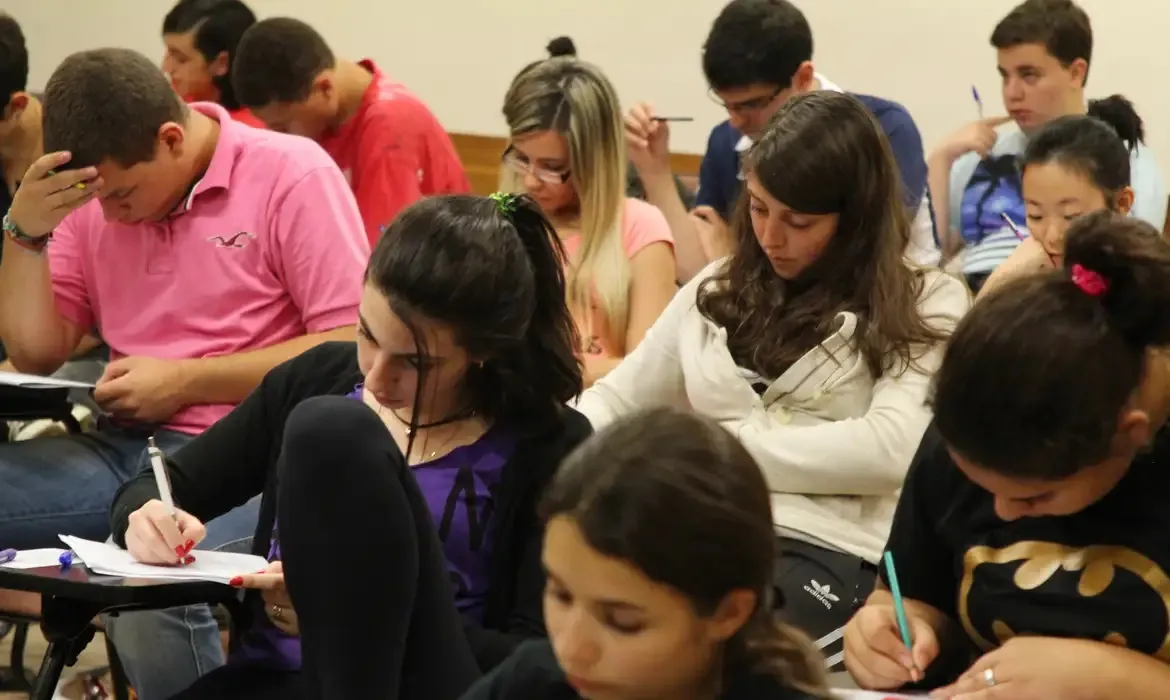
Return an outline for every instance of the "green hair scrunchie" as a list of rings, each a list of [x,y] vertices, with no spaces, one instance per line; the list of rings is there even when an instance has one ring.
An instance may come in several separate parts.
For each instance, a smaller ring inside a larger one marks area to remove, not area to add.
[[[496,192],[489,195],[489,198],[494,201],[499,212],[505,217],[510,218],[516,210],[519,199],[519,195],[511,193],[500,192]]]

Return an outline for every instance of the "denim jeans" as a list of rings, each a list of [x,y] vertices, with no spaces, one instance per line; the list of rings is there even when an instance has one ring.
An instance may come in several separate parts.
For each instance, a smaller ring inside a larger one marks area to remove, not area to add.
[[[201,676],[225,664],[218,626],[208,605],[194,605],[151,611],[130,612],[104,618],[106,635],[113,645],[139,700],[165,700],[185,689]],[[257,495],[245,504],[206,524],[207,535],[196,549],[240,552],[251,552],[252,538],[257,523],[261,496]]]
[[[102,542],[109,537],[109,508],[118,487],[149,465],[145,438],[107,426],[93,433],[47,437],[0,445],[0,548],[28,549],[61,546],[58,535],[67,534]],[[154,435],[159,448],[172,453],[191,439],[189,435],[160,429]]]

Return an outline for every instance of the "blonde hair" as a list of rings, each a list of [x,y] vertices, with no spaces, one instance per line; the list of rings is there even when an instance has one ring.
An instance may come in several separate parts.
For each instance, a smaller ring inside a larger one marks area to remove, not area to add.
[[[590,323],[589,307],[593,296],[606,317],[614,345],[624,349],[624,334],[629,312],[630,265],[624,251],[621,228],[626,196],[627,164],[621,108],[615,89],[602,72],[593,65],[570,56],[552,58],[530,65],[514,79],[505,97],[503,112],[512,138],[541,131],[554,131],[565,137],[569,152],[570,179],[580,200],[581,243],[576,259],[569,262],[566,287],[569,305],[580,312],[584,323]],[[506,168],[501,180],[502,190],[519,191],[521,179]],[[582,335],[589,338],[596,329],[584,328]]]

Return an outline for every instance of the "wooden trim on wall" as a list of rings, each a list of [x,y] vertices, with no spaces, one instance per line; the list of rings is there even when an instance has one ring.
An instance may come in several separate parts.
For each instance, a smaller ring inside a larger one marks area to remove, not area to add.
[[[471,182],[473,192],[482,195],[490,194],[498,188],[501,155],[507,146],[507,139],[503,137],[461,133],[451,133],[450,136]],[[671,155],[671,163],[675,174],[688,180],[698,175],[701,155],[677,153]]]

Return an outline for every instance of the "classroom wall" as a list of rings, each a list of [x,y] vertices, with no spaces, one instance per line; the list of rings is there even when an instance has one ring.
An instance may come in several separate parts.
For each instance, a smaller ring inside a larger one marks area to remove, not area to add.
[[[695,123],[674,125],[673,151],[701,153],[710,127],[721,119],[720,109],[707,99],[699,62],[702,40],[724,0],[595,0],[589,3],[566,0],[442,0],[373,2],[353,0],[249,0],[260,16],[281,14],[299,17],[315,25],[339,53],[352,57],[370,56],[427,100],[450,132],[503,135],[499,104],[511,76],[526,63],[541,57],[548,38],[570,33],[583,56],[603,66],[615,83],[624,102],[651,99],[663,114],[694,116]],[[977,84],[990,116],[1000,105],[994,53],[987,41],[993,26],[1016,0],[798,0],[814,28],[817,68],[847,88],[901,100],[917,119],[928,146],[976,114],[969,86]],[[1163,167],[1170,163],[1170,92],[1156,78],[1170,73],[1170,53],[1162,43],[1170,16],[1170,4],[1157,0],[1081,0],[1094,22],[1096,43],[1089,87],[1091,97],[1120,92],[1131,98],[1148,124],[1149,141],[1160,151]],[[171,0],[3,0],[2,6],[23,24],[32,50],[32,86],[42,87],[55,65],[72,51],[106,45],[127,46],[161,59],[160,24]]]

